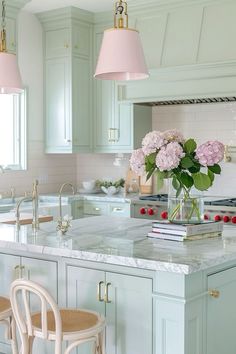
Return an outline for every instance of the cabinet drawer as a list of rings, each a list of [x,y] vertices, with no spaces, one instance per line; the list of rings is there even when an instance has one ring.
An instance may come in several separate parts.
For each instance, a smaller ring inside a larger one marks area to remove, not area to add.
[[[108,213],[108,207],[107,203],[94,202],[90,203],[89,202],[85,202],[84,205],[84,214],[93,215],[107,215]]]
[[[125,216],[129,217],[130,215],[130,204],[124,203],[112,203],[110,204],[109,205],[109,215],[116,216]]]

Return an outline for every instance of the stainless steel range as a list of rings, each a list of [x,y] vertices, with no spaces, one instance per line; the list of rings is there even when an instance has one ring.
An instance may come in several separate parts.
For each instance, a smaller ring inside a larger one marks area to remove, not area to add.
[[[167,194],[159,194],[155,195],[145,196],[140,196],[139,199],[133,201],[131,207],[131,217],[140,218],[160,220],[161,219],[167,219],[168,215],[167,210]],[[236,226],[236,198],[210,197],[204,197],[204,218],[207,220],[223,221],[225,223],[231,224]]]

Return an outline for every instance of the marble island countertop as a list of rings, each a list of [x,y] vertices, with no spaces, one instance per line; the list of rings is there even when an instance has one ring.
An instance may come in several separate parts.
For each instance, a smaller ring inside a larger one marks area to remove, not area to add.
[[[6,250],[16,250],[33,253],[40,254],[66,257],[138,268],[188,274],[230,261],[236,260],[236,231],[235,227],[226,227],[222,237],[192,241],[180,242],[161,240],[145,237],[151,228],[151,222],[147,220],[124,218],[101,216],[72,220],[72,226],[65,236],[58,236],[56,232],[56,223],[52,222],[41,224],[40,229],[35,236],[33,235],[31,226],[22,226],[18,232],[15,227],[11,225],[0,225],[0,248]]]

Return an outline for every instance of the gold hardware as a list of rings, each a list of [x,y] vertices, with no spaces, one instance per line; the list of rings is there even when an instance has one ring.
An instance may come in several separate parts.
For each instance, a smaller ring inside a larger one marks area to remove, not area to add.
[[[110,143],[114,143],[119,141],[119,130],[116,128],[109,128],[108,131],[108,140]]]
[[[112,207],[112,211],[116,212],[120,212],[124,210],[123,208],[115,207],[113,209]]]
[[[211,297],[215,298],[219,298],[220,294],[220,292],[218,290],[212,289],[208,291],[208,293]]]
[[[103,302],[104,300],[101,295],[101,288],[104,283],[103,281],[100,281],[98,285],[97,286],[97,297],[98,301]]]
[[[125,1],[120,0],[115,3],[114,16],[114,28],[118,28],[120,29],[124,28],[128,28],[128,21],[127,6],[127,2]]]
[[[69,48],[69,44],[65,43],[64,46],[64,48],[68,49]]]
[[[93,209],[96,211],[100,211],[100,208],[96,207]]]
[[[110,282],[106,284],[104,294],[104,299],[105,303],[111,303],[110,299],[109,301],[108,287],[112,284]]]
[[[20,278],[23,278],[25,275],[25,266],[19,266],[20,272]]]
[[[20,266],[18,265],[14,267],[15,279],[17,279],[21,276],[19,276],[19,272]]]
[[[224,161],[227,162],[231,162],[232,159],[231,156],[230,157],[228,153],[229,153],[228,149],[229,151],[229,146],[227,145],[225,145],[224,150]]]

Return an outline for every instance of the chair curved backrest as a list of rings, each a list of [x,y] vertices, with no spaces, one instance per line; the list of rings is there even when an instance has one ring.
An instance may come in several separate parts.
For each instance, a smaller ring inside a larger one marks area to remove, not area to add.
[[[49,335],[47,316],[47,311],[50,310],[52,311],[55,322],[55,353],[61,354],[62,336],[62,324],[60,312],[56,302],[46,289],[36,283],[29,280],[21,279],[17,279],[11,284],[10,293],[10,298],[12,309],[13,314],[15,318],[21,339],[23,348],[28,348],[29,344],[29,337],[34,337],[34,331],[31,318],[32,312],[29,301],[30,294],[34,294],[38,297],[40,306],[39,313],[41,313],[41,330],[40,337],[43,339],[48,339]]]

